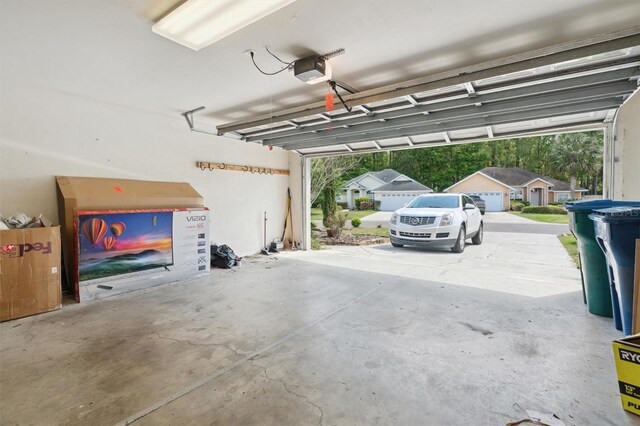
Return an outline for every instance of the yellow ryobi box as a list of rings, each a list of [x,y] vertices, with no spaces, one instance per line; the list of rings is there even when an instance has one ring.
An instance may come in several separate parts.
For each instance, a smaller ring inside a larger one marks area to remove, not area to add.
[[[624,409],[637,415],[640,415],[640,334],[617,340],[613,342],[613,346],[614,356],[621,398]]]

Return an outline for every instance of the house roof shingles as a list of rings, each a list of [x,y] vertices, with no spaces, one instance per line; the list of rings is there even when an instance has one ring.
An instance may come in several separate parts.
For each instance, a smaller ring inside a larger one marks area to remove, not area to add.
[[[377,172],[373,172],[371,173],[372,175],[386,183],[388,183],[395,179],[402,174],[392,169],[384,169],[381,171]]]
[[[553,184],[552,191],[570,191],[570,184],[566,182],[561,181],[529,171],[518,168],[487,167],[479,171],[480,172],[505,184],[512,187],[518,187],[536,179],[541,179]],[[581,187],[576,187],[575,190],[580,191],[586,191],[586,189]]]
[[[433,192],[432,189],[415,181],[411,180],[402,180],[388,183],[377,188],[372,192],[383,192],[406,191],[428,191]]]
[[[402,174],[392,169],[384,169],[377,172],[368,172],[358,176],[350,180],[343,185],[343,187],[347,187],[352,184],[358,181],[367,175],[371,175],[380,180],[386,183],[390,182]]]

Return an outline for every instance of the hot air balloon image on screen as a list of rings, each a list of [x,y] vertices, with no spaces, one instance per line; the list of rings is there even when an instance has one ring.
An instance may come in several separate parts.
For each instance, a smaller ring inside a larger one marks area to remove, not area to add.
[[[107,223],[103,220],[98,218],[94,218],[84,222],[82,226],[82,230],[84,235],[90,243],[94,246],[97,244],[107,231]]]
[[[121,236],[125,230],[126,229],[126,225],[122,222],[115,222],[110,225],[110,229],[113,236],[117,238]]]
[[[173,257],[172,212],[137,212],[110,212],[95,214],[82,214],[78,216],[79,232],[78,270],[80,282],[167,267],[173,264]]]
[[[116,239],[113,237],[105,237],[103,241],[103,245],[106,250],[109,250],[113,248],[116,242]]]

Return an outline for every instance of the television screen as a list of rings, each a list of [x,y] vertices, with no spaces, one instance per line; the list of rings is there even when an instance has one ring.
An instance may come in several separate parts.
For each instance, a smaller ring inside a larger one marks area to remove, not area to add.
[[[172,236],[172,222],[173,214],[170,210],[160,212],[124,212],[89,214],[81,214],[78,219],[78,237],[79,241],[78,264],[78,276],[80,282],[145,271],[169,266],[173,264]]]

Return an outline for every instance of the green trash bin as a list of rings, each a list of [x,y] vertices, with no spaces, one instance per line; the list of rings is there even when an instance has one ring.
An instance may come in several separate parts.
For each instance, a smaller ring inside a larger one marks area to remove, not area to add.
[[[565,207],[569,214],[569,228],[576,238],[580,263],[580,269],[583,286],[583,296],[587,304],[588,311],[593,314],[606,317],[614,316],[613,306],[614,302],[610,284],[609,269],[604,255],[596,239],[593,222],[589,217],[593,210],[619,206],[634,206],[638,203],[603,199],[570,202],[565,203]],[[620,322],[620,318],[614,318],[616,325]]]

